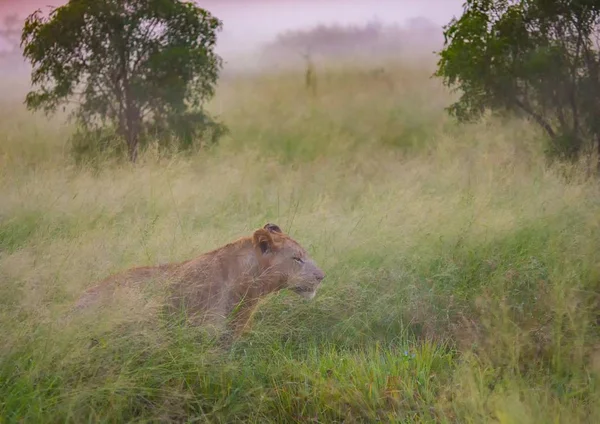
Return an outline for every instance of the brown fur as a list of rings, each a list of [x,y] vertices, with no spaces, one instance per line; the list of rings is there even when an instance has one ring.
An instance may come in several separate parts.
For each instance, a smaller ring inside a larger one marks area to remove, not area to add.
[[[77,303],[76,308],[80,309],[106,301],[116,294],[116,288],[140,289],[154,281],[163,284],[167,291],[168,304],[172,311],[183,308],[191,321],[196,324],[209,323],[221,324],[230,318],[229,325],[238,336],[246,327],[260,299],[270,293],[287,288],[309,298],[313,298],[324,275],[307,253],[303,247],[273,224],[268,224],[254,232],[252,236],[243,238],[184,262],[150,267],[133,268],[109,277],[84,293]]]

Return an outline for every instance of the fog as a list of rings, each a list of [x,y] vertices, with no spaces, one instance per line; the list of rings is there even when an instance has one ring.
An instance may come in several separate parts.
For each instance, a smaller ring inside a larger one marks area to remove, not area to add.
[[[359,26],[375,22],[382,27],[377,39],[381,39],[384,32],[389,51],[395,48],[389,41],[396,36],[399,45],[412,54],[421,48],[423,54],[430,54],[432,47],[438,47],[442,39],[441,26],[461,13],[463,0],[306,0],[302,1],[284,0],[207,0],[196,2],[223,21],[224,27],[219,36],[217,50],[226,62],[226,67],[239,69],[255,67],[264,59],[259,53],[267,45],[271,45],[271,53],[279,35],[290,31],[309,30],[319,25],[324,26],[337,25],[337,30],[350,25]],[[0,24],[4,29],[7,17],[16,15],[20,23],[30,13],[38,8],[46,11],[48,5],[58,6],[66,2],[59,0],[0,0]],[[14,40],[8,40],[0,34],[0,53],[6,58],[7,54],[14,46]],[[310,37],[313,43],[303,49],[318,49],[322,46],[318,38]],[[304,35],[296,33],[297,41],[293,44],[300,50]],[[354,53],[362,47],[360,36],[353,41],[359,44],[352,47]],[[328,52],[339,49],[339,40],[326,48]],[[376,41],[367,39],[364,49],[372,49]],[[301,51],[288,51],[289,55],[301,57]],[[385,32],[393,25],[398,26],[390,33]],[[278,52],[285,55],[285,48],[279,47]],[[16,66],[14,54],[10,62]]]
[[[308,0],[302,1],[280,0],[219,0],[198,2],[224,21],[223,43],[232,47],[235,43],[241,48],[251,48],[260,43],[270,40],[283,31],[307,28],[320,24],[359,24],[374,20],[387,24],[404,23],[412,18],[423,17],[440,26],[448,21],[452,16],[460,13],[462,0]]]
[[[439,47],[443,40],[441,27],[453,17],[461,13],[463,0],[306,0],[302,1],[284,0],[214,0],[197,2],[209,10],[223,21],[224,27],[219,39],[218,51],[227,63],[225,69],[249,69],[269,65],[274,61],[274,55],[281,57],[279,63],[296,63],[302,60],[302,54],[309,50],[316,51],[321,45],[317,37],[311,37],[313,41],[312,45],[301,46],[304,37],[298,32],[304,29],[306,33],[319,25],[330,27],[334,25],[338,28],[349,26],[363,26],[376,21],[385,29],[394,25],[406,29],[397,45],[407,46],[403,51],[405,55],[414,56],[417,52],[422,55],[429,55],[432,49]],[[295,30],[299,41],[295,43],[296,49],[286,49],[281,44],[277,50],[271,47],[268,64],[260,53],[267,43],[276,48],[277,36]],[[362,46],[366,50],[373,50],[373,40],[364,40],[351,47],[354,55]],[[330,52],[338,48],[340,43],[335,43],[326,50]],[[397,27],[391,35],[400,34]],[[380,33],[377,40],[382,38]]]

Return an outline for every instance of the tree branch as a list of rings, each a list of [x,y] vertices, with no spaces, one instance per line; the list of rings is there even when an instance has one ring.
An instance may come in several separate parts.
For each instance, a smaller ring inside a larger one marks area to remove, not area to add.
[[[531,109],[530,106],[523,102],[518,99],[514,100],[515,105],[531,116],[547,133],[552,139],[556,138],[556,134],[548,122],[540,115]]]
[[[131,72],[136,73],[140,62],[145,55],[148,51],[152,43],[147,43],[145,48],[139,53],[131,68]],[[154,30],[156,26],[160,21],[156,18],[154,18],[141,38],[143,40],[148,40],[148,35]],[[157,39],[159,43],[164,36]]]

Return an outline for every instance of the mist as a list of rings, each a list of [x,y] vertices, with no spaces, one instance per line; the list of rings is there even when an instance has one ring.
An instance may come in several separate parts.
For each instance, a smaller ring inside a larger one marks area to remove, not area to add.
[[[320,1],[316,0],[298,1],[264,0],[250,1],[222,0],[199,2],[223,21],[224,27],[219,39],[218,50],[226,63],[226,70],[247,70],[301,63],[304,53],[311,51],[315,60],[331,59],[329,54],[337,50],[352,56],[370,54],[375,50],[384,55],[405,60],[431,55],[433,49],[440,47],[443,41],[442,26],[461,13],[462,0],[339,0]],[[353,37],[353,47],[348,50],[341,36],[332,44],[320,49],[326,41],[314,36],[315,30],[334,29],[326,32],[355,32],[369,25],[381,27],[379,33],[372,39]],[[296,37],[293,49],[280,42],[282,37]],[[380,49],[376,49],[380,42],[388,45]],[[389,42],[393,37],[397,37],[396,44]],[[340,55],[332,55],[339,59]]]
[[[439,48],[442,42],[442,26],[461,13],[462,0],[309,0],[303,1],[281,0],[209,0],[196,2],[223,21],[223,30],[219,35],[217,50],[224,60],[224,71],[238,71],[262,69],[280,65],[301,63],[304,54],[311,51],[313,59],[321,60],[347,56],[390,56],[396,59],[409,60],[422,56],[432,56],[432,50]],[[61,6],[65,1],[47,0],[0,0],[0,71],[2,75],[21,73],[28,69],[21,58],[17,45],[14,30],[19,28],[25,17],[36,9],[49,10],[48,5]],[[362,31],[366,26],[378,28],[377,32]],[[318,32],[327,35],[327,40],[319,38]],[[12,35],[6,32],[7,27],[12,27]]]

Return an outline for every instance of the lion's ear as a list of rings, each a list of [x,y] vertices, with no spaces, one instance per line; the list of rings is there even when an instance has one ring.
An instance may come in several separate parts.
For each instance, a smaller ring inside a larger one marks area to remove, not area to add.
[[[259,248],[263,254],[273,249],[273,240],[268,230],[263,228],[255,231],[253,235],[253,242],[254,246]]]
[[[270,231],[268,232],[277,233],[282,233],[282,231],[278,225],[272,223],[268,223],[262,228],[264,229]]]

